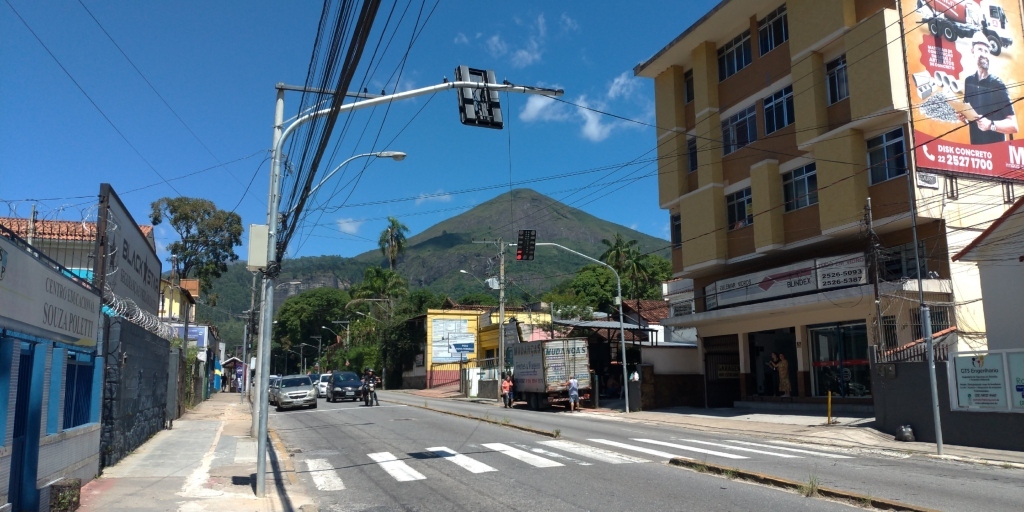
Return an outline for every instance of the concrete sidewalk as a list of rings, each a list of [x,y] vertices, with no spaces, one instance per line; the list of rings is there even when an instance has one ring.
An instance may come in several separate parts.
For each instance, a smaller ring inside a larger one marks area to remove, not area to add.
[[[313,501],[303,495],[284,447],[272,432],[268,452],[266,496],[262,498],[255,497],[256,441],[249,434],[251,415],[248,401],[240,403],[238,393],[218,393],[174,422],[173,429],[161,431],[133,453],[114,466],[105,468],[101,476],[85,485],[81,490],[82,511],[171,511],[192,512],[217,510],[275,512],[297,511]]]
[[[600,409],[584,408],[581,416],[594,415],[608,420],[644,422],[723,434],[750,435],[793,442],[817,444],[852,450],[883,452],[894,455],[936,456],[935,443],[895,441],[893,436],[874,429],[874,418],[852,417],[845,416],[836,418],[837,424],[827,425],[825,416],[754,411],[749,409],[714,409],[678,407],[624,414],[624,401],[602,399]],[[957,446],[945,444],[944,458],[971,462],[1014,466],[1024,469],[1024,452]],[[501,407],[498,400],[453,398],[489,406]],[[399,390],[415,395],[439,399],[428,390]],[[520,402],[516,408],[525,407]]]

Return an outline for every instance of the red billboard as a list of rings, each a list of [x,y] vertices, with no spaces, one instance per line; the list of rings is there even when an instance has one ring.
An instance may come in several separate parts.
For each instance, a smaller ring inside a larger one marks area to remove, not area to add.
[[[905,46],[915,126],[916,162],[919,167],[1004,180],[1024,180],[1024,147],[1016,114],[1024,105],[1019,103],[1024,80],[1023,49],[1024,41],[1018,0],[900,0],[906,29]]]

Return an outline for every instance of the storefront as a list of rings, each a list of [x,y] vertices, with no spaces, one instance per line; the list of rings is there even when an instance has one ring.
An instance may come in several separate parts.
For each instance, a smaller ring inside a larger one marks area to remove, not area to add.
[[[813,369],[811,373],[813,396],[820,397],[827,396],[830,391],[834,396],[856,398],[866,398],[871,396],[871,375],[869,363],[867,325],[865,321],[811,325],[807,327]]]

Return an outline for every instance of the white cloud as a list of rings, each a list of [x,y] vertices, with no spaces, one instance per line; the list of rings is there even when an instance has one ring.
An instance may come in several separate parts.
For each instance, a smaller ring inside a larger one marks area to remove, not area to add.
[[[593,142],[600,142],[608,138],[613,128],[612,124],[606,124],[602,122],[601,114],[585,108],[577,108],[577,115],[583,122],[581,129],[581,135],[585,138]],[[589,107],[589,104],[583,95],[575,102],[582,107]]]
[[[635,231],[638,230],[638,224],[634,223],[629,226],[630,228],[631,229]]]
[[[547,31],[544,15],[540,14],[531,28],[532,33],[523,47],[515,50],[511,57],[511,62],[514,67],[521,68],[528,66],[540,60],[543,53],[543,48],[542,48]]]
[[[445,193],[442,188],[433,193],[421,193],[414,202],[418,206],[426,202],[432,201],[437,202],[449,202],[453,200],[451,194]]]
[[[560,121],[568,119],[570,116],[566,104],[558,102],[551,98],[539,95],[529,95],[526,103],[519,115],[519,119],[525,122],[542,121]]]
[[[618,98],[629,99],[635,90],[639,85],[639,81],[630,75],[630,71],[625,71],[615,78],[610,85],[607,92],[608,99],[616,99]]]
[[[563,30],[569,32],[577,32],[580,28],[578,22],[570,17],[565,13],[561,13],[560,24]]]
[[[495,58],[500,57],[508,53],[508,46],[501,37],[500,35],[496,34],[487,39],[486,44],[486,49],[491,56]]]
[[[454,44],[468,44],[469,41],[467,37],[464,33],[460,32],[458,32],[454,40]]]
[[[359,229],[364,222],[364,221],[348,218],[337,219],[336,223],[339,231],[345,234],[354,235],[358,233]]]

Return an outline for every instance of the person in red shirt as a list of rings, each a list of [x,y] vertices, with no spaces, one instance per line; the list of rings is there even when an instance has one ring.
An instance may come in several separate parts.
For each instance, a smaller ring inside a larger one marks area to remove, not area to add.
[[[512,408],[511,397],[511,388],[512,386],[511,377],[505,376],[501,383],[501,395],[504,407],[507,408]]]

